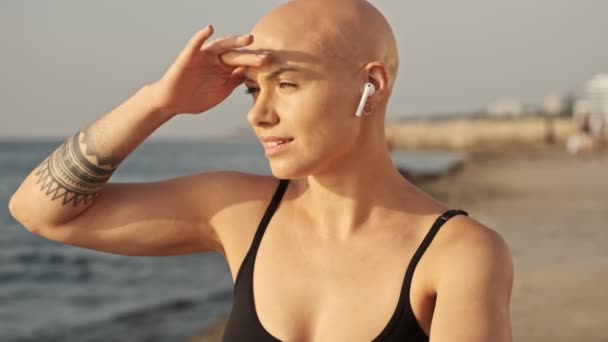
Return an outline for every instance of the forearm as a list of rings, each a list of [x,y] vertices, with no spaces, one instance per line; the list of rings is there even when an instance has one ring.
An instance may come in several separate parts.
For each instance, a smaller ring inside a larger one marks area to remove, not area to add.
[[[68,139],[30,173],[12,197],[9,206],[10,213],[29,230],[38,230],[65,222],[79,215],[92,204],[121,162],[152,133],[173,116],[154,106],[154,95],[151,86],[145,86],[109,113]]]

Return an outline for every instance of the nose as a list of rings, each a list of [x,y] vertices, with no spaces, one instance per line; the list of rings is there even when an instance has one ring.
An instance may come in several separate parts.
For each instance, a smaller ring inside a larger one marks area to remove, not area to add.
[[[271,99],[270,100],[268,96],[264,96],[261,91],[260,93],[254,101],[254,103],[247,115],[247,119],[249,123],[253,126],[264,127],[272,126],[276,125],[279,121],[279,117],[273,107]]]

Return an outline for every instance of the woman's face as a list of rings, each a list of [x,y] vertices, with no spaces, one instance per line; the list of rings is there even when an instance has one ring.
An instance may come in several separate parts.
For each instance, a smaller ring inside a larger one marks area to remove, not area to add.
[[[359,118],[354,115],[363,88],[356,70],[348,69],[333,61],[324,61],[323,57],[306,52],[290,52],[275,49],[272,53],[273,63],[267,66],[247,70],[245,84],[254,101],[247,117],[260,141],[267,137],[290,138],[289,142],[279,147],[275,154],[264,144],[273,175],[279,178],[300,178],[329,171],[339,161],[355,151],[355,144],[359,130]]]
[[[271,55],[272,64],[245,70],[245,85],[252,91],[253,103],[247,118],[260,140],[271,136],[287,138],[291,140],[276,153],[267,153],[273,174],[279,178],[300,178],[334,172],[339,168],[348,168],[361,161],[357,155],[363,146],[370,153],[383,137],[384,113],[390,90],[390,81],[394,81],[398,64],[398,56],[393,34],[384,18],[375,8],[365,1],[344,3],[336,1],[289,1],[264,16],[251,30],[254,40],[246,49],[257,52],[268,51]],[[377,115],[358,117],[354,115],[361,98],[364,82],[374,82],[376,93],[370,100],[375,103]]]

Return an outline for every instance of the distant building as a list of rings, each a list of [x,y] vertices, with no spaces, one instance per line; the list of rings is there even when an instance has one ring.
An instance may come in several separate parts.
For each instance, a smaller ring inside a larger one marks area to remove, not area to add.
[[[575,101],[573,108],[573,119],[577,125],[577,126],[581,125],[584,120],[588,120],[587,119],[591,112],[589,99],[583,98]]]
[[[569,94],[558,94],[560,93],[550,95],[546,98],[543,104],[542,109],[543,113],[554,116],[571,114],[573,109],[574,97]]]
[[[604,137],[608,123],[608,74],[601,74],[596,76],[586,84],[584,98],[586,101],[585,105],[590,115],[590,127],[592,135],[599,137]]]

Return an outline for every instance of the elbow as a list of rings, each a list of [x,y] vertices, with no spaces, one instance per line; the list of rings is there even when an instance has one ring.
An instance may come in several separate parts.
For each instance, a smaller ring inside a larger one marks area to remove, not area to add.
[[[24,204],[17,194],[15,194],[9,199],[8,208],[10,214],[24,229],[33,234],[41,237],[50,240],[62,243],[68,243],[70,236],[66,235],[66,231],[58,229],[60,225],[55,224],[42,220],[35,214],[35,210],[30,206]]]
[[[23,208],[19,204],[16,194],[14,194],[9,201],[8,206],[8,210],[11,216],[28,231],[37,235],[42,235],[40,227],[34,224],[33,223],[24,212]]]
[[[10,214],[17,222],[21,223],[21,220],[19,216],[18,206],[15,193],[13,194],[9,201],[8,206],[8,210]]]

